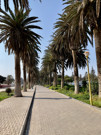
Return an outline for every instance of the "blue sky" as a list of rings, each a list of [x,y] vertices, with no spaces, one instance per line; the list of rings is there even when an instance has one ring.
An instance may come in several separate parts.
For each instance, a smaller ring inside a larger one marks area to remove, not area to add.
[[[42,0],[42,3],[41,3],[37,0],[28,0],[30,1],[29,5],[30,4],[31,11],[30,16],[38,16],[41,21],[41,22],[36,25],[39,25],[44,29],[35,31],[43,37],[41,40],[41,53],[39,53],[40,58],[40,62],[39,67],[41,66],[41,58],[43,57],[44,53],[44,51],[49,44],[51,39],[51,34],[52,36],[54,29],[53,31],[54,24],[58,18],[60,16],[57,14],[62,13],[62,9],[65,7],[61,4],[63,3],[62,0]],[[5,52],[4,45],[3,43],[0,43],[0,75],[6,76],[9,75],[13,75],[14,78],[14,56],[13,54],[8,56],[8,54],[9,53]],[[97,74],[96,61],[95,48],[90,45],[88,45],[88,49],[90,52],[90,61],[89,66],[90,64],[90,71],[91,69],[92,65],[96,72]],[[78,73],[84,75],[87,70],[87,68],[83,69],[84,70],[80,69]],[[65,74],[71,75],[73,71],[74,70],[67,69],[69,70],[65,71]],[[5,0],[1,0],[2,2],[2,9],[3,7],[3,1]],[[13,9],[13,5],[11,2],[10,4]],[[22,71],[21,72],[21,76],[23,76]],[[21,68],[22,70],[22,65]]]

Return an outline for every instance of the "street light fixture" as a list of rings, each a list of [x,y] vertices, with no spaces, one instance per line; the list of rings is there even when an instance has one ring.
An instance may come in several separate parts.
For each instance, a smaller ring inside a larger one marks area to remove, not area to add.
[[[84,54],[85,54],[87,60],[87,64],[88,74],[88,78],[89,86],[89,90],[90,102],[91,106],[93,103],[92,102],[92,98],[91,87],[90,80],[89,69],[89,65],[88,61],[89,53],[87,50]]]

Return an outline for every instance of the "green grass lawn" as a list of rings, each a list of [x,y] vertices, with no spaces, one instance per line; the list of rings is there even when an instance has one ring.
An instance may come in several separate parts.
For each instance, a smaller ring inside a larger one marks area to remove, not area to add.
[[[73,88],[74,90],[73,86],[64,86],[63,90],[62,88],[61,90],[60,85],[56,86],[58,87],[54,87],[52,86],[48,88],[51,89],[63,94],[73,98],[79,100],[88,104],[90,104],[89,99],[89,93],[87,92],[81,92],[78,94],[74,94],[74,91]],[[94,95],[92,96],[93,100],[93,106],[101,107],[101,99],[98,98],[98,95]]]
[[[14,94],[13,90],[12,93],[11,92],[8,97],[8,94],[5,92],[0,92],[0,101],[1,101],[14,95]]]

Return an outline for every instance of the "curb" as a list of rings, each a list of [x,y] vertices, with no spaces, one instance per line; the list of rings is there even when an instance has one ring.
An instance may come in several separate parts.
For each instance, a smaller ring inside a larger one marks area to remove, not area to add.
[[[36,87],[35,86],[34,91],[30,105],[26,113],[25,119],[24,119],[22,127],[20,131],[19,135],[25,135],[25,131],[26,129],[27,123],[30,113],[30,111],[32,107],[35,95],[36,91]]]

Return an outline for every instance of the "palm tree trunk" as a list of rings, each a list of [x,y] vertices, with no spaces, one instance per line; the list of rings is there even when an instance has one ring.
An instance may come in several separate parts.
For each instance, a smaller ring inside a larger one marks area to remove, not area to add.
[[[64,61],[63,60],[61,61],[62,65],[62,69],[61,82],[61,90],[64,86]]]
[[[53,86],[56,87],[57,85],[57,73],[55,72],[53,72]]]
[[[76,50],[72,50],[73,61],[74,69],[74,75],[75,89],[75,94],[78,94],[79,92],[79,83],[78,72],[77,61]]]
[[[30,90],[30,70],[29,68],[28,77],[28,87]]]
[[[49,73],[49,84],[51,87],[51,70]]]
[[[99,93],[99,98],[101,98],[101,29],[98,30],[94,29],[94,35],[95,41],[96,55],[97,63],[98,77]]]
[[[33,88],[33,76],[31,72],[30,77],[30,88]]]
[[[25,61],[23,64],[23,77],[24,79],[23,90],[25,93],[27,91],[26,82],[26,70]]]
[[[56,87],[57,85],[57,71],[56,67],[56,63],[55,61],[54,65],[53,78],[53,86]]]
[[[21,97],[22,96],[21,89],[21,84],[20,71],[20,59],[19,54],[15,53],[15,87],[14,96],[17,97]]]

